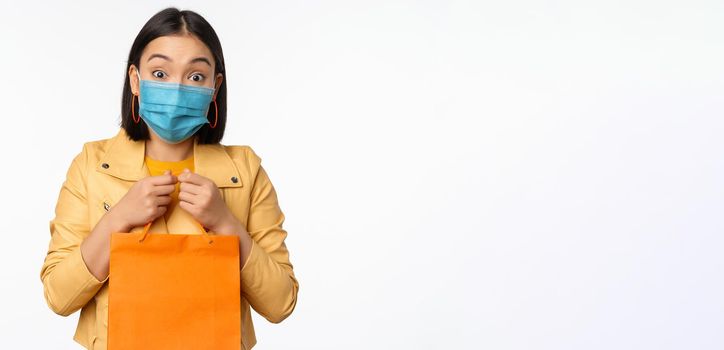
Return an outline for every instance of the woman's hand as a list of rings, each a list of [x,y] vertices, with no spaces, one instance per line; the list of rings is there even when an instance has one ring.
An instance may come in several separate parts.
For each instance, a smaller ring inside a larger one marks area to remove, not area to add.
[[[175,185],[177,181],[177,177],[171,174],[170,170],[166,170],[163,175],[151,176],[142,179],[136,182],[122,198],[122,199],[111,208],[108,213],[125,226],[124,232],[128,232],[134,227],[144,225],[162,215],[167,211],[167,207],[171,200],[170,194],[175,190]]]
[[[212,180],[198,174],[194,173],[187,169],[186,169],[177,177],[180,183],[179,190],[179,206],[188,212],[198,221],[204,226],[218,235],[231,236],[235,235],[239,237],[239,244],[240,250],[239,259],[239,265],[242,269],[250,254],[253,242],[251,237],[244,226],[233,214],[227,206],[223,199],[217,186]]]
[[[237,235],[243,233],[237,231],[244,230],[242,226],[229,209],[224,201],[216,184],[210,179],[185,169],[178,177],[180,183],[179,190],[179,206],[188,212],[205,227],[218,234],[225,235]]]

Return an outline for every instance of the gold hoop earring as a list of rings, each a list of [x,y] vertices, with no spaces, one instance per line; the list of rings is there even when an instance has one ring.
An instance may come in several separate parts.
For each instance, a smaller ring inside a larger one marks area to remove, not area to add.
[[[131,105],[132,112],[132,116],[135,123],[138,124],[140,121],[140,115],[138,119],[137,120],[135,113],[135,98],[138,96],[134,94],[132,94],[132,107]]]

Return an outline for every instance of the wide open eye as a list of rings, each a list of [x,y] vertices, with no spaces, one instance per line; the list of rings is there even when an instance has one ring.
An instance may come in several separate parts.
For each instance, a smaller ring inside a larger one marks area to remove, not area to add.
[[[155,70],[157,71],[153,71],[152,74],[155,78],[159,78],[160,79],[164,78],[166,75],[163,71],[159,70]]]
[[[191,75],[190,79],[195,82],[200,82],[204,80],[204,75],[199,73],[198,73]]]

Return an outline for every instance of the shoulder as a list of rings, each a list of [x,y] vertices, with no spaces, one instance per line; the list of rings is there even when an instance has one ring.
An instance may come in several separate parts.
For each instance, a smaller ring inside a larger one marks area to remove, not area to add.
[[[260,158],[254,149],[249,145],[222,145],[228,154],[233,158],[256,158],[260,159]]]
[[[104,152],[104,151],[108,144],[113,138],[109,138],[99,139],[87,141],[82,143],[82,147],[76,151],[66,169],[66,183],[80,189],[83,183],[87,180],[87,175],[94,167]]]
[[[114,136],[101,139],[94,139],[83,142],[81,148],[75,154],[72,163],[75,165],[86,167],[95,165],[95,163],[99,161],[110,145],[114,141]]]
[[[255,184],[258,181],[259,177],[266,177],[266,172],[262,165],[262,157],[249,145],[223,145],[226,152],[234,162],[240,174],[244,178],[244,182]]]
[[[90,157],[94,157],[98,158],[105,153],[116,138],[117,137],[109,137],[107,138],[90,140],[85,142],[83,145],[81,152],[86,154]]]
[[[261,163],[261,158],[257,152],[249,145],[222,145],[226,152],[231,158],[233,160],[238,163],[249,166],[250,168],[259,167]]]
[[[93,157],[94,156],[98,157],[105,153],[109,147],[121,137],[125,137],[124,129],[120,128],[118,132],[114,135],[109,135],[108,137],[91,139],[83,142],[81,150],[75,156]]]

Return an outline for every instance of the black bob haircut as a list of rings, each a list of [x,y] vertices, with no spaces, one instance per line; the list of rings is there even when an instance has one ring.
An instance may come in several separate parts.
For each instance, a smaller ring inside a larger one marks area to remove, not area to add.
[[[149,42],[161,36],[183,34],[187,32],[195,36],[209,48],[214,58],[215,64],[214,76],[219,73],[223,74],[223,79],[216,95],[216,103],[218,110],[218,120],[214,129],[208,123],[203,125],[195,134],[198,138],[198,144],[213,144],[218,143],[222,140],[225,128],[227,111],[226,94],[227,81],[223,53],[219,38],[210,24],[201,16],[195,12],[187,10],[181,11],[174,7],[170,7],[158,12],[147,21],[134,40],[129,54],[125,72],[124,86],[122,94],[121,125],[132,140],[148,140],[150,136],[147,124],[141,119],[138,124],[133,121],[132,111],[139,118],[137,101],[135,101],[135,111],[131,110],[134,97],[131,88],[129,78],[129,69],[132,63],[140,70],[140,59],[143,51]],[[207,119],[213,124],[216,112],[212,104],[208,111]]]

